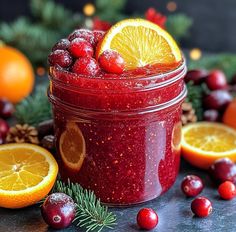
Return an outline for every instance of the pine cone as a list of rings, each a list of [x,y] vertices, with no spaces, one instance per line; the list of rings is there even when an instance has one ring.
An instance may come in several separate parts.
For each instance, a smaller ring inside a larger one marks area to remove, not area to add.
[[[193,108],[191,103],[187,102],[184,102],[182,105],[182,111],[181,120],[183,125],[185,125],[189,123],[192,123],[197,121],[197,116],[196,116],[194,108]]]
[[[7,143],[26,143],[39,144],[38,133],[38,132],[35,127],[31,126],[27,125],[29,124],[20,125],[22,124],[18,124],[12,127],[11,127],[7,135],[6,140]]]

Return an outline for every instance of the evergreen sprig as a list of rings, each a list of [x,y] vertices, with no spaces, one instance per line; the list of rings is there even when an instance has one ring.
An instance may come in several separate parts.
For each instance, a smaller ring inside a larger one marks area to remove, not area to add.
[[[52,113],[50,104],[48,100],[46,92],[47,86],[45,85],[39,85],[36,89],[34,93],[30,96],[26,98],[16,106],[15,116],[16,116],[18,122],[23,124],[26,123],[30,125],[36,126],[41,122],[52,118]]]
[[[68,180],[67,184],[62,182],[63,181],[58,180],[55,185],[53,192],[60,192],[64,193],[68,195],[73,199],[76,204],[76,216],[74,222],[80,227],[86,229],[86,232],[95,231],[99,232],[106,228],[112,229],[116,224],[116,216],[112,212],[108,212],[108,207],[101,205],[100,200],[96,198],[96,197],[93,191],[83,189],[80,185],[76,183],[72,183]]]

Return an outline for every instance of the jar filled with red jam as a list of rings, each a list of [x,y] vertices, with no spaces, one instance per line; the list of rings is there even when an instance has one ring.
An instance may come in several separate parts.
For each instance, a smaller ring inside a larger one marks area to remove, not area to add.
[[[74,72],[75,68],[67,67],[51,62],[49,77],[50,85],[48,92],[49,99],[52,104],[55,132],[55,139],[57,152],[56,157],[59,165],[60,175],[63,181],[69,180],[78,183],[84,188],[93,190],[97,197],[104,203],[115,206],[125,206],[144,202],[155,198],[168,190],[174,183],[178,174],[180,158],[181,122],[181,105],[186,95],[186,89],[183,79],[187,69],[183,58],[182,61],[172,65],[148,65],[144,67],[134,69],[117,74],[108,73],[103,71],[96,73],[96,75]],[[57,52],[54,58],[60,60],[62,52]],[[78,70],[82,67],[80,63]]]

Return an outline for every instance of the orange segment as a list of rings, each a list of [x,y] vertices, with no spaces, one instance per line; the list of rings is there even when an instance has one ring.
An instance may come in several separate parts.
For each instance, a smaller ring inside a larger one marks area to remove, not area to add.
[[[193,123],[183,127],[182,134],[182,153],[183,157],[193,165],[202,168],[206,169],[216,160],[220,158],[227,157],[236,162],[236,130],[233,129],[223,124],[218,123],[204,122],[199,122],[197,123]]]
[[[51,154],[46,150],[38,146],[30,144],[9,144],[5,145],[1,145],[0,148],[0,207],[13,208],[19,208],[28,206],[33,204],[37,202],[46,196],[52,188],[57,176],[58,168],[57,163]]]
[[[85,141],[81,131],[75,122],[69,122],[66,127],[66,129],[62,134],[60,138],[60,153],[63,161],[67,167],[76,171],[79,171],[83,163],[83,161],[85,157]]]
[[[142,19],[126,19],[115,24],[106,34],[104,38],[98,47],[97,52],[97,58],[106,50],[114,50],[118,52],[124,59],[126,63],[126,70],[129,70],[148,65],[159,64],[171,64],[180,62],[182,58],[180,50],[177,45],[173,38],[164,30],[157,25],[146,20]]]

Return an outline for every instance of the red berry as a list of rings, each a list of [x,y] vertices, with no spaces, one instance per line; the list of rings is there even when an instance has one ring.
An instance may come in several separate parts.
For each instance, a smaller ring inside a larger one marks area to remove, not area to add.
[[[186,83],[191,82],[189,81],[193,82],[193,84],[197,85],[202,83],[205,79],[208,73],[206,70],[200,69],[194,69],[196,70],[192,70],[188,71],[184,79]]]
[[[106,50],[100,55],[98,61],[102,69],[109,73],[120,74],[124,71],[125,66],[125,62],[123,58],[122,58],[118,52],[110,50]]]
[[[73,60],[68,51],[62,50],[56,50],[52,52],[51,52],[48,57],[48,61],[51,66],[59,65],[60,66],[63,68],[69,67],[72,63]]]
[[[4,118],[8,118],[11,117],[14,111],[14,107],[12,103],[5,99],[1,99],[0,102],[0,117]]]
[[[225,74],[220,70],[212,70],[214,71],[210,72],[206,79],[206,83],[209,89],[212,90],[226,89],[227,87],[227,80]]]
[[[140,210],[137,215],[137,222],[138,226],[142,229],[150,230],[156,227],[158,223],[158,216],[156,212],[153,209],[149,208],[144,208]]]
[[[64,38],[64,39],[59,40],[54,46],[53,45],[52,51],[59,50],[65,50],[69,47],[70,43],[70,41],[69,40]]]
[[[81,57],[75,62],[72,68],[72,72],[73,72],[79,75],[97,76],[99,74],[100,70],[100,68],[97,62],[94,58],[88,57]]]
[[[70,45],[68,50],[69,50],[73,57],[77,58],[81,57],[85,57],[87,56],[92,57],[94,53],[94,52],[93,48],[91,44],[85,40],[80,38],[75,38],[75,39],[71,41]]]
[[[198,176],[192,175],[187,175],[183,180],[181,186],[181,188],[184,194],[189,197],[193,197],[199,195],[197,194],[201,193],[204,187],[202,180]]]
[[[1,119],[0,120],[0,133],[2,138],[5,139],[6,136],[9,130],[9,125],[8,124],[5,120]]]
[[[207,109],[224,110],[227,106],[232,100],[232,97],[228,91],[224,90],[216,90],[214,91],[213,91],[204,98],[204,105]]]
[[[221,183],[226,181],[230,181],[234,183],[236,183],[236,166],[230,159],[226,158],[221,158],[223,159],[219,159],[212,164],[209,169],[209,173],[212,179],[217,183]]]
[[[85,40],[91,44],[93,47],[95,44],[94,36],[93,32],[87,29],[77,29],[68,36],[69,41],[71,41],[75,39],[76,38],[80,38]]]
[[[203,115],[203,117],[204,121],[215,122],[219,121],[220,115],[219,117],[219,113],[218,111],[213,109],[208,109],[210,110],[206,110]]]
[[[194,199],[191,204],[191,209],[194,214],[199,217],[205,217],[209,216],[212,212],[212,204],[210,200],[208,198],[204,197],[198,197]]]
[[[100,40],[104,37],[105,33],[105,31],[99,30],[95,30],[93,31],[95,44],[98,44],[96,43],[100,42]]]
[[[236,195],[236,186],[230,181],[226,181],[224,182],[218,187],[218,191],[221,198],[225,200],[229,200],[233,199]]]
[[[75,204],[71,197],[63,193],[54,193],[50,195],[49,195],[44,202],[41,208],[41,213],[43,218],[47,224],[53,228],[58,229],[60,229],[68,227],[72,222],[75,216],[76,212],[75,208]]]

